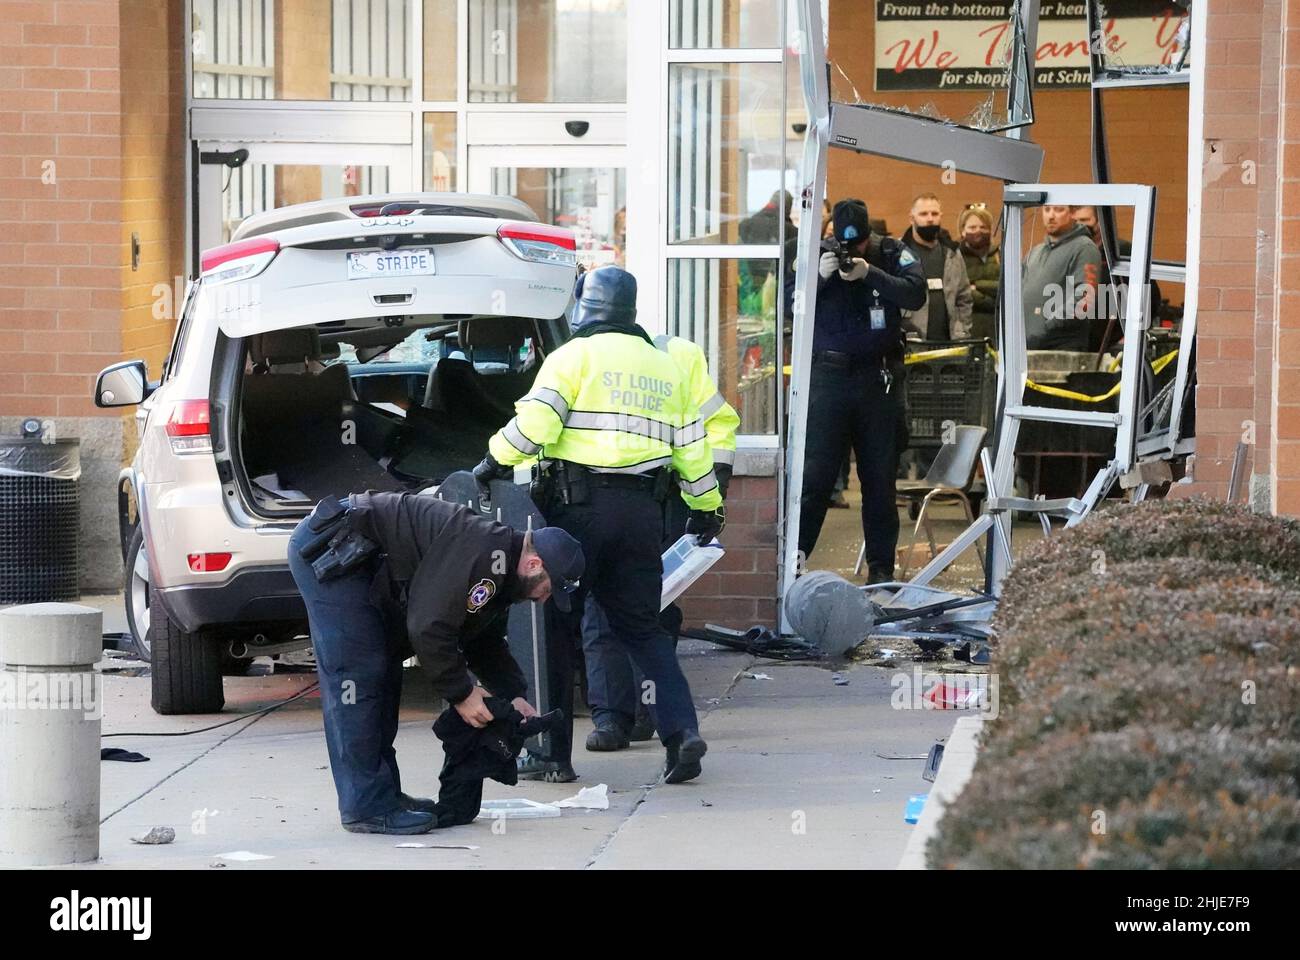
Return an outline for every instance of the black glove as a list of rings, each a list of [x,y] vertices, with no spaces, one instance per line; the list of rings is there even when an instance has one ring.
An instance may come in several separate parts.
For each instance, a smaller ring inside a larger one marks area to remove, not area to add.
[[[733,467],[729,464],[719,463],[714,465],[714,471],[718,481],[719,489],[721,495],[724,500],[727,498],[729,486],[733,471]]]
[[[686,527],[686,534],[696,536],[698,545],[707,545],[716,537],[720,535],[725,525],[725,506],[719,506],[716,511],[690,510]]]
[[[492,454],[488,453],[480,464],[475,467],[472,472],[483,497],[487,498],[491,480],[507,478],[513,474],[513,468],[503,466],[496,461]]]

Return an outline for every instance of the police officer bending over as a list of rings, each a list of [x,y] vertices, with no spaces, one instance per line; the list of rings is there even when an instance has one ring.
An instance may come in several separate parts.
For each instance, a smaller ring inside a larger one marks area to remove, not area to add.
[[[525,698],[527,684],[505,641],[505,613],[514,601],[555,599],[557,607],[566,608],[585,567],[581,548],[568,533],[548,526],[526,534],[480,517],[464,507],[424,495],[362,492],[342,501],[327,497],[295,530],[289,546],[289,566],[306,603],[318,667],[325,734],[344,830],[362,833],[418,834],[438,826],[438,804],[403,794],[393,744],[397,729],[403,663],[414,651],[437,696],[448,700],[462,719],[474,728],[483,728],[495,718],[470,671],[525,718],[537,716]]]
[[[902,309],[918,310],[928,301],[926,276],[915,256],[895,240],[870,234],[867,206],[860,199],[837,202],[833,211],[834,240],[824,244],[814,322],[813,355],[798,547],[804,558],[811,555],[819,536],[838,473],[850,447],[854,450],[862,493],[862,519],[870,583],[893,579],[899,525],[896,501],[896,478],[904,412],[902,382]]]
[[[613,266],[587,273],[573,319],[574,337],[547,357],[537,375],[532,392],[516,404],[517,415],[489,441],[489,454],[474,472],[482,484],[536,455],[549,464],[554,491],[543,511],[550,522],[572,534],[581,544],[590,573],[573,598],[573,612],[558,622],[563,651],[570,654],[578,638],[581,614],[588,589],[605,611],[613,633],[651,685],[651,711],[666,751],[665,781],[675,783],[698,777],[706,745],[700,735],[690,690],[676,658],[674,642],[658,621],[662,589],[661,540],[663,504],[670,492],[667,468],[675,469],[682,498],[690,509],[685,531],[707,543],[723,528],[722,499],[699,411],[675,362],[635,323],[636,279]],[[571,730],[560,757],[550,757],[561,775],[571,774]],[[572,690],[572,667],[568,668],[566,688]]]

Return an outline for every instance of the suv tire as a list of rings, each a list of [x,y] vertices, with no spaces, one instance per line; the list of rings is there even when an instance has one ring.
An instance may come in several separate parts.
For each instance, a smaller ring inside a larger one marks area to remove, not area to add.
[[[151,660],[148,632],[151,612],[147,564],[147,550],[144,544],[142,527],[136,526],[133,531],[126,554],[124,568],[124,604],[132,645],[138,658],[147,663]]]
[[[149,640],[152,657],[152,707],[160,715],[215,713],[221,711],[224,705],[222,648],[214,639],[203,632],[187,633],[171,620],[162,603],[153,603],[150,610]]]

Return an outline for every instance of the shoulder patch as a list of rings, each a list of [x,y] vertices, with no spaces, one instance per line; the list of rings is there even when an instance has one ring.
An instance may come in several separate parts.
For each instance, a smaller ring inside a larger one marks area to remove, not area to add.
[[[901,267],[906,267],[917,262],[916,257],[905,247],[901,249],[899,256],[899,263]]]
[[[490,601],[497,589],[495,582],[488,578],[483,578],[470,589],[467,598],[467,612],[475,613]]]

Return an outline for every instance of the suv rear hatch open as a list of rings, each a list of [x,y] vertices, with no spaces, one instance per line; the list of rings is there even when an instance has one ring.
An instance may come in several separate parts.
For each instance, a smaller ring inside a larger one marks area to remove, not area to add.
[[[241,229],[241,240],[208,253],[194,308],[201,323],[206,313],[218,326],[211,395],[213,446],[228,505],[254,517],[281,520],[300,515],[325,494],[342,495],[366,489],[417,489],[478,463],[490,435],[511,417],[514,401],[528,392],[542,358],[564,341],[575,271],[572,233],[525,220],[504,220],[459,208],[453,213],[317,219],[268,232]]]

